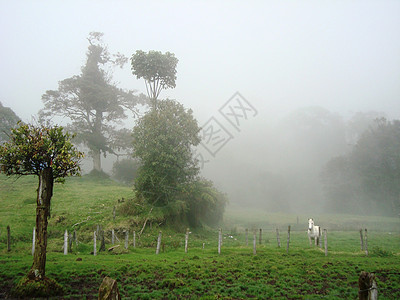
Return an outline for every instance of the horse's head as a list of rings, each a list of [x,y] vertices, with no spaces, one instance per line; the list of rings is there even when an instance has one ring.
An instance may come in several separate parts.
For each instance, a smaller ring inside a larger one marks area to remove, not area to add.
[[[308,221],[308,229],[311,230],[312,230],[314,226],[314,222],[312,218],[311,217]]]

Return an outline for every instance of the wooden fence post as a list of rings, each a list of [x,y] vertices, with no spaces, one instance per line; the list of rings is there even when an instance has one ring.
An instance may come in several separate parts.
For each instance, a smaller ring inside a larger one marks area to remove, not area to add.
[[[97,248],[96,241],[97,243],[96,231],[94,231],[94,246],[93,253],[95,257],[97,254]]]
[[[34,226],[33,230],[32,245],[32,256],[34,255],[35,249],[35,245],[36,231]]]
[[[72,253],[73,236],[71,233],[70,233],[68,236],[68,252]]]
[[[127,229],[125,232],[125,249],[128,249],[129,239],[129,232]]]
[[[368,255],[368,242],[367,233],[367,229],[365,229],[365,236],[364,234],[365,238],[365,251],[367,257]]]
[[[189,252],[188,251],[188,246],[189,232],[189,228],[187,228],[185,236],[185,253]]]
[[[364,242],[363,235],[363,231],[364,230],[360,229],[360,247],[362,252],[364,249]]]
[[[76,229],[74,229],[73,238],[74,241],[76,246],[78,245],[77,234],[76,233]]]
[[[218,234],[218,254],[222,253],[221,252],[222,238],[222,230],[220,227]]]
[[[325,256],[329,255],[328,254],[328,249],[327,234],[327,229],[324,229],[324,240],[325,252]]]
[[[115,233],[113,228],[112,230],[112,242],[111,240],[112,245],[114,245],[115,237]]]
[[[359,297],[357,297],[361,300],[377,300],[378,298],[378,293],[377,286],[374,274],[363,271],[362,271],[359,277],[359,282],[358,280],[359,288]]]
[[[104,251],[105,251],[105,243],[104,230],[100,230],[101,245],[100,246],[99,252]]]
[[[287,243],[287,255],[289,253],[289,249],[290,237],[290,231],[291,227],[289,224],[288,228],[288,232]]]
[[[136,248],[136,233],[134,230],[133,235],[133,248]]]
[[[253,255],[256,255],[256,229],[254,229],[253,236]]]
[[[68,253],[68,234],[67,229],[64,234],[64,255],[67,255]]]
[[[7,229],[7,251],[10,252],[11,250],[11,238],[10,227],[8,224]]]
[[[246,246],[248,246],[248,230],[246,227],[245,234],[245,238]]]
[[[161,235],[162,235],[161,231],[159,231],[158,240],[157,238],[157,243],[156,254],[159,254],[161,243]]]
[[[113,221],[115,221],[116,213],[116,208],[114,205],[113,210]]]
[[[259,243],[261,246],[262,242],[262,230],[260,227],[259,232]]]
[[[278,247],[280,248],[281,246],[280,238],[279,233],[278,227],[276,230],[277,238]]]

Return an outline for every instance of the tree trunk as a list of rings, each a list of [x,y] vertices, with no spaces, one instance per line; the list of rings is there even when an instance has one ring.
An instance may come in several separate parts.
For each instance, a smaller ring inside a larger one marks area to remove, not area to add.
[[[47,232],[48,218],[50,214],[50,203],[52,195],[53,189],[53,177],[52,168],[47,168],[40,171],[39,176],[39,186],[37,192],[36,224],[36,231],[35,248],[33,260],[33,264],[30,271],[29,270],[28,277],[31,279],[43,279],[45,275],[46,254],[47,242]]]
[[[97,171],[101,172],[102,168],[101,170],[101,155],[100,150],[93,150],[93,169]]]

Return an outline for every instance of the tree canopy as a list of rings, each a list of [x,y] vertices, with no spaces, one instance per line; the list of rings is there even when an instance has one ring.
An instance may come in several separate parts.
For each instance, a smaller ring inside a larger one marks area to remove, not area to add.
[[[353,212],[366,213],[376,212],[387,214],[399,214],[400,208],[400,120],[389,121],[383,118],[375,120],[375,124],[363,133],[350,154],[332,159],[325,167],[322,173],[322,177],[327,197],[330,201],[333,208],[342,207],[347,207],[348,211],[353,210]]]
[[[8,140],[9,136],[11,132],[11,128],[15,127],[20,119],[11,108],[7,107],[4,107],[0,101],[0,143],[5,141]]]
[[[55,115],[66,117],[71,121],[68,127],[70,131],[77,133],[76,140],[86,145],[90,150],[89,154],[93,159],[93,166],[95,170],[101,171],[101,154],[119,154],[115,151],[131,148],[131,138],[127,129],[117,129],[123,119],[127,118],[126,110],[137,115],[137,105],[146,103],[144,95],[135,95],[134,91],[118,88],[113,81],[111,67],[122,66],[127,62],[127,58],[119,53],[111,55],[102,40],[103,33],[91,32],[88,38],[89,45],[88,47],[86,63],[82,68],[81,74],[60,81],[58,89],[46,91],[42,98],[45,106],[41,113],[42,118],[49,118]]]
[[[138,79],[143,78],[145,81],[147,94],[152,102],[154,109],[156,106],[156,102],[162,89],[175,88],[176,74],[177,73],[176,68],[178,60],[173,53],[167,52],[163,54],[159,51],[150,51],[147,53],[141,50],[137,50],[135,54],[132,55],[131,60],[131,66],[132,72]]]
[[[157,110],[151,110],[140,119],[133,130],[133,155],[140,160],[140,165],[135,183],[135,187],[137,192],[151,203],[158,205],[165,205],[174,200],[174,196],[180,191],[181,185],[193,181],[198,174],[199,170],[197,162],[193,157],[192,148],[200,143],[199,133],[200,129],[197,122],[194,118],[191,110],[187,110],[180,104],[171,100],[162,100],[159,101]]]
[[[52,127],[38,126],[20,123],[18,127],[12,129],[9,141],[0,146],[0,160],[1,170],[6,176],[15,175],[39,175],[42,170],[48,168],[52,168],[53,179],[61,179],[65,177],[77,175],[80,171],[79,162],[84,155],[76,149],[71,142],[72,136],[68,133],[64,132],[63,127],[56,126]]]

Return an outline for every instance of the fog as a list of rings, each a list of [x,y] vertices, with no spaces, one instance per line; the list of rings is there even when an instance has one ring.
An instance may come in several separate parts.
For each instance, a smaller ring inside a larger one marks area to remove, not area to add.
[[[43,1],[0,1],[0,36],[2,41],[0,67],[0,101],[28,123],[43,106],[41,96],[46,90],[57,89],[58,81],[78,74],[85,61],[88,34],[92,31],[102,32],[111,52],[120,52],[129,57],[137,50],[171,51],[179,59],[176,88],[162,92],[160,97],[174,99],[191,108],[203,129],[213,117],[225,130],[226,142],[223,147],[207,151],[211,144],[200,146],[198,152],[204,159],[202,174],[215,182],[220,189],[227,192],[231,203],[278,211],[318,211],[324,209],[323,192],[320,182],[321,167],[332,157],[348,153],[360,134],[350,122],[357,112],[400,120],[400,2],[396,1],[248,1],[71,1],[65,2]],[[116,69],[114,75],[119,86],[145,93],[144,81],[135,79],[128,65],[122,70]],[[248,106],[247,115],[242,114],[237,124],[231,123],[222,108],[233,104],[236,98],[231,98],[236,92],[240,93],[242,102]],[[134,126],[134,118],[126,121],[127,128]],[[106,163],[104,168],[109,171],[111,164]]]

